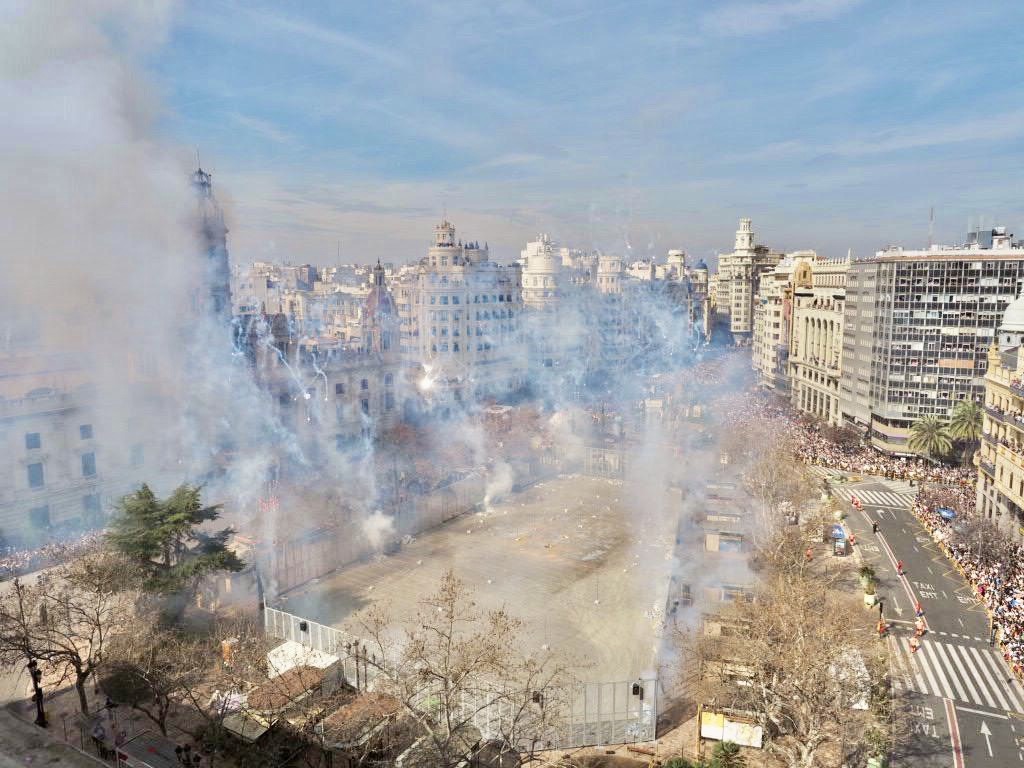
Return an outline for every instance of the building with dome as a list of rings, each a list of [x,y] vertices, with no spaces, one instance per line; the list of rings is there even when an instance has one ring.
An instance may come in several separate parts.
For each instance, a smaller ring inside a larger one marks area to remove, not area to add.
[[[1019,539],[1024,540],[1024,385],[1024,355],[1020,352],[1024,339],[1024,293],[1006,308],[997,335],[988,350],[988,368],[984,381],[983,439],[975,457],[978,474],[976,506],[979,514],[992,520]]]
[[[502,400],[516,395],[526,384],[526,350],[521,322],[523,303],[522,267],[518,264],[502,265],[491,260],[486,242],[456,240],[455,226],[445,219],[434,227],[434,238],[426,256],[404,278],[398,287],[398,311],[401,318],[400,345],[404,359],[412,367],[421,371],[419,385],[422,396],[428,407],[444,410],[457,403],[486,400]]]
[[[911,425],[922,416],[934,415],[946,420],[957,402],[966,399],[979,400],[983,397],[992,344],[1000,327],[1014,328],[1019,308],[1004,316],[1024,286],[1024,247],[1001,227],[990,231],[970,233],[967,244],[956,246],[934,246],[926,250],[907,250],[896,247],[877,252],[873,258],[852,262],[848,270],[843,323],[842,367],[839,392],[841,421],[867,431],[875,448],[894,454],[912,454],[907,445]]]

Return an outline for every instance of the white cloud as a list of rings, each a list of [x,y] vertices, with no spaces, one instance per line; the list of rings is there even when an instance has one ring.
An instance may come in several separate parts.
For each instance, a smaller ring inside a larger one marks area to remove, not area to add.
[[[277,144],[288,145],[294,144],[295,138],[279,128],[272,122],[235,112],[229,114],[230,119],[242,127],[256,135]]]
[[[733,4],[720,7],[706,14],[701,20],[701,29],[707,33],[726,37],[759,35],[782,30],[802,23],[830,19],[843,13],[863,0],[787,0],[783,2],[754,2]]]

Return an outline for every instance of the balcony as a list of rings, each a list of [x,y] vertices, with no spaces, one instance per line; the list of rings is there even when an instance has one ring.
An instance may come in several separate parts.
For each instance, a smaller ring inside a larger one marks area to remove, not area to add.
[[[986,473],[990,478],[995,478],[996,474],[994,463],[979,458],[977,463],[980,470]]]

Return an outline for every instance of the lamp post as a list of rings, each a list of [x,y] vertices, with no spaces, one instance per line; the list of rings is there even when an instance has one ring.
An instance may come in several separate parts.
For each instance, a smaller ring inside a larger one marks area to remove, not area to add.
[[[45,728],[48,724],[43,705],[43,691],[41,686],[42,672],[34,658],[30,656],[27,666],[33,683],[33,693],[32,700],[36,706],[36,718],[34,722],[37,726]]]

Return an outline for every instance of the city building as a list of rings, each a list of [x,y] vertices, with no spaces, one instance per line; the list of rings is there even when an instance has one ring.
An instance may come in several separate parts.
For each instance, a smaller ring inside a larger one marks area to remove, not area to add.
[[[754,321],[754,304],[761,275],[774,267],[781,259],[783,254],[772,251],[766,246],[755,244],[755,236],[750,219],[741,219],[736,235],[733,253],[720,255],[717,278],[716,303],[718,313],[728,319],[728,327],[736,344],[749,344],[753,333]]]
[[[434,228],[434,242],[415,270],[404,274],[396,299],[401,324],[400,347],[408,363],[422,370],[421,389],[426,400],[442,410],[454,403],[488,399],[500,400],[516,395],[527,383],[527,356],[521,318],[523,307],[522,267],[518,264],[504,266],[491,261],[486,243],[456,241],[455,226],[445,219]]]
[[[988,350],[1005,309],[1019,295],[1024,279],[1024,248],[1000,227],[962,246],[909,250],[893,248],[877,252],[873,258],[849,264],[843,322],[843,346],[839,396],[842,422],[868,431],[873,445],[889,453],[910,454],[907,444],[912,423],[926,414],[947,418],[958,400],[981,398],[988,361]]]
[[[794,276],[791,304],[791,332],[788,356],[788,375],[792,406],[798,411],[812,415],[837,427],[841,422],[840,406],[840,380],[842,367],[843,327],[845,304],[846,277],[850,264],[850,258],[832,260],[815,258],[801,261]]]
[[[995,522],[1014,537],[1024,540],[1024,387],[1021,380],[1024,375],[1024,357],[1021,353],[1024,340],[1024,294],[1009,305],[1003,316],[997,339],[988,349],[988,367],[984,382],[983,437],[974,461],[978,471],[976,507],[979,514]]]
[[[5,373],[0,379],[0,546],[33,546],[70,537],[103,524],[116,500],[135,489],[144,480],[158,488],[172,462],[163,452],[166,421],[160,418],[158,406],[147,399],[134,399],[142,394],[136,382],[122,381],[124,407],[113,407],[100,396],[94,384],[94,374],[84,362],[72,355],[13,349],[0,355],[0,367]]]
[[[418,410],[416,388],[402,359],[399,343],[400,327],[395,301],[387,286],[383,267],[378,263],[372,274],[372,283],[359,319],[358,331],[347,339],[306,335],[284,312],[250,319],[244,348],[258,384],[275,401],[279,422],[297,438],[307,459],[322,461],[326,447],[344,450],[362,447],[396,424],[404,414],[413,414]]]
[[[792,258],[788,257],[761,275],[753,311],[753,330],[751,336],[751,362],[760,386],[783,394],[788,392],[788,356],[794,275],[797,265]]]
[[[522,286],[523,303],[527,308],[544,309],[556,305],[565,292],[568,279],[568,270],[563,263],[562,254],[547,234],[540,234],[537,240],[529,243],[520,255],[523,269]]]

